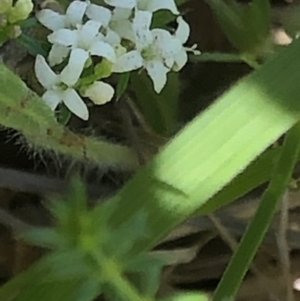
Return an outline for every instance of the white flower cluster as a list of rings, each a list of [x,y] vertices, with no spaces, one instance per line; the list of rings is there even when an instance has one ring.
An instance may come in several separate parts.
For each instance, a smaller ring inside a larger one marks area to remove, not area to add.
[[[187,51],[198,52],[193,48],[187,48],[183,46],[189,37],[190,30],[189,26],[179,14],[174,0],[104,0],[108,7],[105,7],[87,2],[75,0],[69,6],[64,16],[49,9],[42,10],[37,15],[38,21],[53,32],[47,37],[52,46],[48,58],[49,66],[43,57],[38,55],[36,59],[35,70],[37,78],[46,90],[43,98],[53,111],[60,102],[64,102],[70,111],[84,120],[88,119],[88,109],[76,90],[76,86],[84,69],[91,64],[91,58],[99,57],[108,62],[110,67],[109,73],[121,73],[144,68],[154,83],[154,89],[158,94],[166,84],[168,71],[178,71],[187,63]],[[96,104],[103,104],[111,100],[114,94],[113,87],[99,79],[80,91],[81,95],[89,98]],[[178,27],[174,34],[164,29],[158,28],[151,29],[153,13],[161,9],[167,9],[177,16]],[[50,68],[63,62],[68,57],[68,63],[59,75]]]

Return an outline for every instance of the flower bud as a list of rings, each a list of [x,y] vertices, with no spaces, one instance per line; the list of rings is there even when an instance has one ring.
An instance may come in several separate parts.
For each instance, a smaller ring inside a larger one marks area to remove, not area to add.
[[[12,25],[11,27],[10,25],[7,31],[7,34],[10,39],[14,39],[18,38],[21,34],[22,33],[21,29],[19,25]]]
[[[102,105],[112,100],[114,94],[114,90],[113,87],[108,84],[101,81],[96,81],[91,85],[87,88],[83,95],[85,97],[87,97],[97,105]]]
[[[4,14],[0,14],[0,27],[1,29],[6,27],[8,22],[7,19],[6,15]]]
[[[0,14],[3,14],[10,10],[12,7],[12,0],[1,0],[0,10]]]
[[[8,19],[11,24],[13,24],[19,21],[24,20],[27,18],[33,9],[33,5],[32,0],[18,0],[18,1],[16,4],[11,10],[8,15]]]

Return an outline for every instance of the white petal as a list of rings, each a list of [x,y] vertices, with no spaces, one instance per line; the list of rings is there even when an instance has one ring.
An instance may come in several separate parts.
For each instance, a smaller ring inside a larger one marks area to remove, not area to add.
[[[101,81],[97,81],[93,83],[93,84],[89,86],[85,92],[84,96],[89,98],[97,105],[102,105],[108,102],[112,99],[114,94],[114,90],[113,87],[108,84]]]
[[[151,60],[153,61],[146,62],[145,67],[147,71],[148,74],[152,80],[154,85],[154,90],[158,93],[160,93],[167,81],[167,74],[169,71],[169,69],[165,67],[161,61],[155,60]]]
[[[121,57],[123,55],[127,53],[127,49],[120,44],[119,45],[115,45],[114,50],[115,48],[115,53],[117,57]]]
[[[64,103],[70,111],[80,118],[84,120],[87,120],[89,116],[89,113],[86,105],[82,99],[74,89],[68,89],[64,91],[63,96],[63,101]]]
[[[63,62],[63,61],[68,55],[70,51],[71,50],[67,47],[63,45],[55,43],[56,44],[53,44],[48,56],[48,59],[50,66],[54,66],[59,64]]]
[[[175,62],[174,56],[167,56],[169,57],[165,58],[162,60],[165,66],[170,69],[172,68]]]
[[[162,9],[170,10],[173,14],[178,15],[179,13],[179,12],[175,3],[174,0],[148,0],[147,10],[153,12]]]
[[[113,46],[118,45],[121,43],[121,39],[119,35],[114,31],[108,28],[107,31],[106,36],[102,39],[106,42]]]
[[[45,102],[50,108],[53,112],[55,110],[57,106],[62,100],[62,96],[60,91],[47,90],[43,95],[42,98]]]
[[[116,57],[114,48],[112,46],[105,42],[101,41],[97,41],[91,46],[90,50],[90,54],[92,55],[96,55],[101,57],[105,57],[107,59],[112,62],[114,62],[116,61]]]
[[[179,52],[182,47],[180,40],[172,36],[168,31],[161,29],[153,29],[152,32],[154,39],[155,48],[156,48],[158,53],[163,57],[171,56],[174,55]]]
[[[132,14],[132,9],[116,7],[113,11],[111,21],[128,20],[129,20]]]
[[[148,2],[150,1],[146,0],[137,0],[137,4],[135,8],[139,10],[147,11],[148,9],[147,10],[148,6]]]
[[[143,59],[141,55],[138,51],[134,50],[133,50],[119,57],[114,65],[112,69],[113,72],[120,73],[126,72],[130,71],[135,70],[143,66]]]
[[[132,9],[136,4],[138,0],[104,0],[106,4],[116,7],[127,8]]]
[[[188,61],[188,57],[186,52],[184,48],[181,48],[183,49],[174,56],[175,63],[172,68],[172,70],[176,71],[176,72],[180,71],[187,62]]]
[[[56,43],[66,46],[72,46],[76,47],[77,45],[78,36],[77,31],[63,28],[65,29],[60,29],[54,32],[48,36],[48,41],[53,44]]]
[[[77,48],[77,49],[72,50],[71,53],[68,64],[63,70],[60,75],[61,81],[70,87],[74,85],[78,80],[84,68],[85,63],[89,56],[87,52],[82,49]]]
[[[59,14],[50,9],[43,9],[36,14],[36,16],[39,22],[49,29],[53,31],[55,31],[57,30],[65,27],[65,16]]]
[[[151,44],[153,40],[152,38],[152,34],[150,30],[150,27],[152,19],[152,13],[151,13],[147,11],[140,11],[136,10],[135,15],[133,22],[133,28],[135,36],[136,44],[137,49],[143,49],[147,47]]]
[[[300,292],[300,278],[296,278],[294,281],[293,286],[294,290]]]
[[[86,13],[87,17],[91,19],[92,20],[100,22],[104,27],[107,27],[110,21],[112,16],[112,12],[108,9],[99,5],[93,4],[89,4],[85,13]]]
[[[80,1],[73,1],[69,6],[66,12],[66,16],[67,20],[69,26],[71,26],[75,28],[78,25],[82,24],[82,20],[85,12],[88,5],[86,2]]]
[[[99,28],[100,30],[101,24],[97,21],[89,20],[83,25],[81,29],[78,30],[78,42],[80,47],[86,50],[89,50],[90,47],[97,34],[99,33]]]
[[[35,61],[35,65],[34,67],[36,76],[38,80],[43,86],[43,87],[47,89],[51,89],[57,82],[58,84],[58,77],[52,70],[48,65],[45,60],[43,56],[39,55],[38,54]]]
[[[115,21],[110,23],[110,25],[111,29],[115,31],[121,38],[126,39],[130,41],[135,41],[135,37],[131,21],[127,20],[122,20],[115,22]]]
[[[189,24],[185,21],[184,20],[182,17],[178,17],[177,19],[178,27],[175,33],[175,37],[179,39],[180,40],[182,44],[186,43],[190,34],[190,28]]]

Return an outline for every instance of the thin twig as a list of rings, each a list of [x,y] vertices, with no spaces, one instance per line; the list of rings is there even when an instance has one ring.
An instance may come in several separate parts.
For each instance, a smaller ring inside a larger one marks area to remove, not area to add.
[[[5,211],[6,210],[0,209],[0,224],[6,227],[11,229],[14,233],[19,234],[31,229],[33,227],[10,214]]]
[[[287,301],[294,301],[294,296],[291,276],[290,271],[290,266],[289,247],[286,234],[287,233],[289,216],[289,196],[287,191],[283,197],[281,202],[281,206],[279,224],[278,230],[277,241],[279,256],[283,277],[286,287],[286,291]]]
[[[122,114],[123,123],[125,128],[125,132],[133,149],[135,152],[138,159],[138,161],[140,165],[144,165],[147,161],[147,159],[142,147],[141,143],[133,124],[132,119],[132,113],[130,108],[127,102],[127,98],[120,100],[120,107]]]
[[[23,171],[15,169],[0,167],[0,188],[6,188],[17,191],[24,192],[32,193],[40,195],[64,194],[68,191],[69,183],[68,179],[61,179],[52,177]],[[98,199],[107,197],[113,194],[115,189],[107,185],[103,185],[89,184],[87,183],[86,187],[88,196],[93,199]]]
[[[147,122],[144,117],[143,115],[138,108],[134,102],[130,97],[127,97],[126,101],[132,113],[137,120],[139,124],[143,129],[145,132],[152,133],[151,127],[147,124]]]

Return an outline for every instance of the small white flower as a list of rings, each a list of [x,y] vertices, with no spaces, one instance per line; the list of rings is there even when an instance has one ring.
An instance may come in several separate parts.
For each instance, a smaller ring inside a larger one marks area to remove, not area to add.
[[[114,94],[114,90],[113,87],[108,84],[101,81],[96,81],[91,85],[87,88],[83,95],[84,97],[88,97],[89,98],[97,105],[102,105],[112,100]]]
[[[133,27],[135,38],[136,50],[130,51],[124,55],[119,57],[113,67],[113,72],[126,72],[137,69],[143,66],[147,71],[153,82],[155,91],[159,93],[165,85],[167,80],[167,74],[173,66],[175,61],[174,56],[182,49],[181,41],[173,36],[168,31],[161,29],[156,29],[150,30],[150,28],[152,17],[152,13],[145,11],[136,11],[134,20],[133,21]]]
[[[115,32],[120,38],[128,39],[132,41],[134,37],[133,34],[132,27],[130,19],[132,15],[132,9],[121,8],[117,7],[112,11],[106,8],[99,5],[89,3],[85,13],[88,18],[95,21],[99,22],[107,33],[111,31]]]
[[[39,22],[49,29],[53,31],[64,28],[75,28],[79,25],[82,24],[82,20],[88,5],[86,2],[76,0],[71,3],[68,8],[65,15],[60,14],[50,9],[44,9],[37,13],[36,16]]]
[[[113,67],[113,72],[120,73],[138,69],[143,66],[152,80],[154,85],[154,89],[157,93],[161,92],[167,81],[167,73],[172,70],[174,71],[178,71],[187,63],[187,51],[197,52],[192,48],[187,48],[183,46],[189,37],[190,31],[189,25],[180,17],[177,17],[178,27],[174,35],[166,30],[158,28],[150,30],[150,28],[152,17],[152,13],[145,11],[138,11],[136,10],[133,22],[133,29],[135,37],[135,41],[136,49],[118,57],[116,62]]]
[[[87,8],[86,15],[88,18],[101,24],[101,34],[99,34],[104,42],[106,42],[114,48],[117,56],[121,52],[125,49],[121,44],[121,39],[126,39],[134,41],[134,37],[131,22],[129,19],[132,14],[132,10],[120,8],[116,8],[112,11],[102,6],[90,3]]]
[[[174,64],[172,68],[172,70],[176,71],[176,72],[181,70],[184,65],[186,64],[188,59],[187,52],[191,52],[196,55],[200,55],[200,51],[196,49],[197,45],[195,45],[191,47],[185,47],[183,46],[187,41],[190,34],[190,28],[187,22],[186,23],[182,17],[178,17],[177,19],[178,27],[176,31],[174,36],[181,42],[182,46],[180,50],[178,52],[174,57]]]
[[[58,104],[62,102],[67,106],[70,111],[83,120],[87,120],[89,116],[88,110],[84,102],[74,88],[74,86],[78,80],[83,70],[85,62],[89,55],[81,49],[76,49],[71,54],[68,65],[64,68],[60,74],[55,74],[48,65],[43,57],[39,54],[36,58],[35,65],[35,73],[38,80],[46,90],[42,97],[51,110],[55,110]]]
[[[112,11],[102,6],[90,3],[90,5],[89,3],[85,12],[86,16],[91,20],[97,21],[101,23],[104,28],[108,27],[108,25],[111,19],[112,15]]]
[[[104,41],[105,37],[99,32],[101,25],[100,23],[96,21],[90,20],[83,25],[78,27],[78,29],[74,30],[63,28],[57,30],[48,36],[49,43],[54,43],[49,56],[50,65],[54,65],[58,62],[62,62],[63,60],[68,54],[71,49],[75,49],[79,48],[84,50],[89,55],[94,55],[103,57],[112,62],[116,61],[116,57],[114,48],[106,42]]]
[[[51,48],[48,56],[48,60],[51,67],[59,64],[63,62],[65,58],[69,55],[70,51],[69,47],[56,43],[54,43]]]
[[[134,70],[136,70],[143,66],[143,58],[140,53],[140,52],[136,50],[132,50],[118,57],[116,62],[113,66],[112,71],[118,73],[128,72]]]
[[[178,15],[179,13],[174,0],[105,0],[105,2],[109,5],[116,7],[130,9],[137,8],[138,10],[142,10],[146,11],[153,12],[163,9],[170,10],[173,14]]]
[[[126,39],[130,41],[134,41],[134,34],[132,26],[132,21],[130,20],[132,16],[132,9],[122,8],[117,7],[113,10],[112,15],[112,17],[109,24],[109,27],[117,33],[121,38]]]

